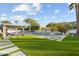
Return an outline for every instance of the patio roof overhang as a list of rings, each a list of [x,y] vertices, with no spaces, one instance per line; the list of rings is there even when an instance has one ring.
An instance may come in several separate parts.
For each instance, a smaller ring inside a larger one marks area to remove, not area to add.
[[[20,25],[8,24],[3,24],[3,26],[6,26],[8,28],[25,28],[25,26]]]

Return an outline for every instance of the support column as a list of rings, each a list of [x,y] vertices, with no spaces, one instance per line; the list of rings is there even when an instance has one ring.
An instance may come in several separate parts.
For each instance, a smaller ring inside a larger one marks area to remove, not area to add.
[[[22,28],[23,36],[24,34],[24,28]]]
[[[7,28],[4,24],[3,26],[3,38],[5,39],[7,35],[7,29],[6,31]]]
[[[15,35],[19,34],[18,33],[18,30],[16,26],[15,28]]]

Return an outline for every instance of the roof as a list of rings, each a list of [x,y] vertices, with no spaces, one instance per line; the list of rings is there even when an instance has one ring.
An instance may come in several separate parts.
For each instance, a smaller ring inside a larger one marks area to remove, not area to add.
[[[24,28],[26,26],[21,25],[9,24],[3,24],[3,26],[6,26],[12,28],[13,27]]]

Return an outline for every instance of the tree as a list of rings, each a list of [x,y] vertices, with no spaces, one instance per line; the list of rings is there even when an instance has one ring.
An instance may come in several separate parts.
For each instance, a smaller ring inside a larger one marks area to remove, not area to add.
[[[62,32],[60,33],[65,32],[65,27],[63,23],[58,23],[57,26],[58,30],[56,31]]]
[[[31,30],[31,26],[32,20],[31,18],[28,18],[23,21],[27,24],[28,22],[29,24],[29,32]]]
[[[50,23],[45,26],[50,28],[50,30],[56,32],[54,31],[62,33],[64,32],[65,34],[70,28],[71,23],[70,25],[70,23]]]
[[[74,8],[75,8],[76,14],[77,26],[77,35],[79,35],[79,3],[73,3],[69,5],[69,9],[72,10]]]
[[[36,20],[32,18],[28,18],[23,21],[27,24],[28,22],[29,24],[29,26],[28,27],[30,31],[33,30],[38,30],[40,26]]]
[[[16,25],[18,22],[16,19],[15,21]]]
[[[57,25],[54,23],[49,23],[45,26],[48,27],[49,27],[51,31],[56,31],[57,29]]]

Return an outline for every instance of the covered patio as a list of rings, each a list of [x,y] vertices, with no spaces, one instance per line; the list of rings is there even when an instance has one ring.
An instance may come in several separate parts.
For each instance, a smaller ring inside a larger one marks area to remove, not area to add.
[[[2,25],[2,29],[3,33],[2,31],[3,37],[4,38],[8,37],[7,36],[7,31],[10,27],[11,28],[15,29],[15,35],[19,34],[18,33],[18,29],[21,29],[22,31],[22,35],[24,32],[24,26],[18,25],[8,24],[4,24]]]

